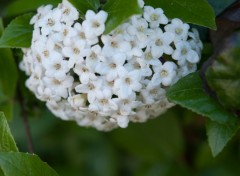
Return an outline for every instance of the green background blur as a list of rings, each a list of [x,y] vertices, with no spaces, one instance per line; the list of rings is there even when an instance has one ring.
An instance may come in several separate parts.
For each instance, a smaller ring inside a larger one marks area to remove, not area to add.
[[[63,121],[58,119],[51,114],[42,103],[35,99],[33,95],[24,88],[24,81],[26,78],[22,72],[19,72],[20,82],[24,96],[24,106],[26,106],[29,116],[31,131],[33,138],[34,152],[38,155],[58,172],[61,176],[149,176],[176,176],[180,175],[219,176],[236,176],[240,175],[240,134],[238,133],[231,141],[220,155],[215,158],[212,157],[205,132],[204,118],[179,107],[175,107],[156,119],[150,120],[146,123],[142,124],[130,124],[127,129],[119,129],[106,133],[77,126],[76,123]],[[56,4],[59,0],[32,0],[0,0],[0,15],[4,20],[5,26],[16,16],[35,9],[40,5],[50,3]],[[10,123],[10,127],[20,151],[27,152],[27,142],[19,104],[16,99],[14,110],[14,116]],[[209,0],[217,15],[235,0],[223,0],[219,1]],[[206,60],[211,54],[211,45],[209,42],[206,29],[201,29],[201,33],[205,46],[203,53],[203,60]],[[19,50],[13,50],[17,62],[21,56]]]

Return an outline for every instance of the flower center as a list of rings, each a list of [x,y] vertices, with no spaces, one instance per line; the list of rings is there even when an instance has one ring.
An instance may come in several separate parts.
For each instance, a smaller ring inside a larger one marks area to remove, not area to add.
[[[187,49],[185,48],[184,47],[181,51],[182,56],[183,55],[186,55],[187,53]]]
[[[166,70],[162,70],[160,73],[161,76],[163,77],[167,77],[168,76],[168,72]]]
[[[153,13],[150,17],[151,21],[157,21],[159,17],[158,16],[157,14]]]
[[[125,77],[125,83],[129,85],[131,84],[131,80],[128,76],[126,79]]]
[[[73,50],[74,54],[78,55],[80,52],[81,51],[77,48],[74,48]]]
[[[61,67],[61,65],[59,64],[55,64],[54,66],[56,70],[59,70]]]
[[[175,31],[176,34],[181,35],[183,33],[183,29],[179,28],[176,28]]]
[[[53,26],[55,24],[54,20],[50,18],[49,20],[48,18],[48,23],[46,23],[50,26]]]
[[[163,42],[159,39],[158,38],[155,42],[155,45],[158,46],[162,46],[163,44]]]

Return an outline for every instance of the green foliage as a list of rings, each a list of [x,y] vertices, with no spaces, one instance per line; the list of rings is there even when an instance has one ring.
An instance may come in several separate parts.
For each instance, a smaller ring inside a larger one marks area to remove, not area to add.
[[[145,0],[145,4],[148,5],[155,7],[155,8],[160,7],[164,10],[165,14],[170,18],[179,18],[183,20],[184,22],[191,23],[199,25],[213,29],[216,29],[215,19],[215,15],[213,10],[211,6],[208,4],[206,0],[199,0],[195,1],[191,0]]]
[[[239,127],[239,123],[236,117],[232,114],[228,112],[217,102],[213,99],[206,93],[204,92],[202,82],[200,76],[196,73],[192,73],[182,79],[169,89],[167,93],[167,96],[169,100],[181,106],[189,109],[201,115],[208,117],[211,121],[207,128],[207,133],[209,138],[209,142],[213,155],[215,156],[223,149],[226,144],[236,132]],[[216,144],[218,145],[216,148]]]
[[[51,168],[45,163],[41,161],[39,157],[33,154],[27,154],[16,152],[9,152],[7,153],[4,152],[0,153],[0,167],[2,170],[4,174],[4,176],[13,176],[17,174],[19,176],[57,176],[58,174]]]
[[[6,49],[0,48],[0,111],[3,111],[7,117],[7,118],[11,118],[12,116],[12,112],[13,104],[12,106],[14,95],[15,95],[17,79],[17,70],[15,62],[13,57],[12,52],[10,49]],[[0,19],[0,37],[3,30],[3,26],[1,18]]]
[[[108,14],[108,18],[106,24],[105,34],[107,34],[111,32],[114,29],[125,21],[130,17],[135,14],[140,14],[142,13],[142,9],[139,7],[138,2],[137,0],[130,0],[132,1],[126,0],[107,0],[107,3],[103,6],[103,10],[107,12]]]
[[[97,12],[100,6],[100,1],[98,0],[69,0],[69,2],[77,8],[81,16],[84,16],[87,11],[88,10],[92,10],[96,12]]]
[[[44,5],[51,4],[54,6],[58,5],[57,4],[62,2],[62,0],[36,0],[29,2],[29,0],[16,0],[14,1],[6,7],[5,12],[6,10],[6,16],[14,16],[18,15],[32,11],[36,11],[36,9],[40,6]]]
[[[33,14],[31,12],[30,14],[26,14],[18,17],[13,20],[7,27],[3,33],[1,38],[0,39],[0,48],[25,48],[30,47],[31,43],[32,34],[33,28],[33,26],[29,24],[31,17],[32,19]]]
[[[230,49],[228,46],[227,48],[222,50],[221,52],[216,58],[212,66],[209,67],[207,74],[208,83],[212,89],[213,89],[221,103],[226,107],[232,109],[236,110],[240,110],[240,90],[239,92],[240,84],[240,58],[239,60],[240,52],[240,32],[238,32],[231,36],[230,40],[229,38],[230,44],[229,42]]]
[[[9,151],[17,152],[18,150],[18,149],[11,133],[6,119],[4,115],[4,113],[0,112],[0,152],[11,152]]]
[[[218,155],[221,152],[228,142],[233,136],[237,131],[239,128],[239,123],[234,119],[233,121],[233,118],[230,122],[222,124],[220,123],[218,123],[208,120],[206,125],[208,140],[212,153],[214,157]]]

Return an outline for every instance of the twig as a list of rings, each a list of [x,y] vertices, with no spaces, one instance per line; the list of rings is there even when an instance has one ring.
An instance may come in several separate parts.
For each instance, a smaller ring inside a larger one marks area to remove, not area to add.
[[[18,88],[18,98],[20,105],[21,116],[23,121],[25,131],[27,140],[28,148],[28,152],[30,153],[34,153],[33,143],[30,127],[28,118],[28,114],[26,110],[24,100],[19,87]]]

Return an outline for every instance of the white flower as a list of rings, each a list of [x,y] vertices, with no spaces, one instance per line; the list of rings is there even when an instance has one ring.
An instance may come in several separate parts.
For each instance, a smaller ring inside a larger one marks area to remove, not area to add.
[[[119,52],[125,53],[130,51],[131,50],[131,46],[129,42],[124,41],[124,38],[121,36],[116,36],[102,35],[101,39],[104,45],[102,51],[102,52],[105,56],[110,57],[114,55]]]
[[[101,62],[99,61],[103,61],[104,59],[104,58],[102,54],[102,48],[98,45],[96,45],[92,47],[89,53],[86,58],[86,66],[92,69],[93,70],[95,70],[96,66]]]
[[[128,63],[124,65],[125,69],[127,69],[129,71],[135,70],[139,70],[140,71],[142,76],[150,76],[152,75],[152,71],[148,64],[146,64],[146,62],[140,58],[136,57],[133,57],[132,59],[128,61]]]
[[[118,96],[119,98],[123,98],[124,99],[131,95],[134,92],[132,91],[136,91],[139,92],[142,87],[141,83],[140,85],[141,76],[141,72],[137,70],[135,70],[128,72],[126,70],[122,70],[120,74],[118,79],[117,79],[115,84],[118,89],[119,87]]]
[[[186,62],[187,61],[191,63],[197,63],[200,59],[196,51],[192,50],[191,46],[188,42],[184,41],[183,42],[179,42],[175,44],[176,48],[172,55],[172,58],[176,60],[177,60],[179,65],[184,65]]]
[[[179,19],[175,18],[176,19],[172,19],[171,24],[166,25],[164,28],[166,32],[171,32],[175,34],[175,38],[174,41],[177,42],[181,40],[187,40],[188,35],[188,31],[190,27],[189,26],[188,24],[184,23]]]
[[[81,83],[86,84],[91,80],[96,80],[97,78],[90,68],[86,67],[84,64],[78,63],[80,64],[76,64],[73,70],[74,70],[75,73],[79,76],[80,80]]]
[[[102,75],[106,75],[106,79],[109,81],[111,81],[117,78],[118,75],[121,74],[122,70],[124,69],[123,64],[124,64],[126,59],[126,55],[122,54],[117,54],[110,58],[106,58],[106,61],[104,62],[99,63],[96,67],[96,72]]]
[[[51,38],[56,42],[64,42],[62,43],[66,46],[70,46],[72,43],[73,38],[77,35],[77,31],[73,28],[71,26],[63,25],[62,23],[62,27],[61,31],[57,32],[59,33],[52,34]]]
[[[97,36],[99,36],[104,32],[105,28],[105,23],[107,19],[108,14],[104,11],[100,11],[96,14],[94,11],[90,10],[89,9],[86,13],[85,18],[86,20],[84,21],[82,25],[84,26],[86,30],[85,33],[87,37],[91,38]]]
[[[50,59],[46,60],[46,58],[43,62],[43,65],[46,70],[45,74],[49,77],[53,77],[57,79],[57,80],[61,80],[65,79],[66,75],[69,70],[68,65],[67,66],[68,62],[65,60],[63,60],[63,58],[61,55],[56,57],[51,57]]]
[[[76,109],[80,109],[81,107],[85,107],[86,105],[86,95],[84,94],[77,94],[73,96],[69,96],[68,99],[68,101],[72,107]]]
[[[123,115],[127,116],[131,114],[132,114],[136,113],[132,110],[137,107],[142,103],[138,101],[136,101],[136,95],[137,94],[133,93],[128,96],[128,97],[124,99],[120,98],[114,98],[113,101],[118,105],[120,114]]]
[[[70,45],[72,46],[67,46],[62,49],[63,54],[64,56],[69,58],[68,64],[69,68],[72,68],[76,63],[80,63],[79,64],[83,62],[84,61],[83,57],[86,57],[90,51],[89,49],[85,48],[86,44],[84,41],[80,40],[75,40],[77,41],[72,41],[74,42]]]
[[[202,48],[203,50],[203,43],[201,42],[199,34],[197,30],[193,28],[191,33],[190,31],[189,33],[189,37],[191,38],[189,42],[192,48],[192,49],[197,51],[200,56],[201,52]]]
[[[146,20],[150,23],[150,27],[152,28],[156,28],[159,27],[160,24],[166,24],[168,23],[168,19],[167,18],[164,14],[162,9],[160,8],[158,8],[154,9],[154,8],[150,6],[146,6],[144,7],[144,11],[143,15]]]
[[[74,80],[72,76],[65,76],[67,77],[63,80],[57,80],[56,78],[50,77],[45,76],[43,79],[44,84],[50,89],[51,89],[52,93],[53,94],[54,94],[63,98],[67,98],[68,96],[68,87],[69,89],[72,85],[73,81]]]
[[[136,35],[139,40],[142,41],[146,41],[147,39],[147,35],[149,31],[148,26],[148,24],[146,20],[142,18],[139,19],[135,16],[134,15],[131,19],[132,25],[129,26],[127,30],[130,35]]]
[[[31,20],[30,19],[30,24],[34,24],[35,29],[36,28],[39,27],[38,22],[38,21],[51,11],[51,10],[53,6],[51,5],[48,5],[44,6],[40,6],[37,10],[37,14],[33,16]]]
[[[90,36],[90,37],[85,34],[86,33],[86,29],[79,23],[75,23],[74,26],[74,28],[77,32],[76,40],[81,40],[85,41],[88,45],[93,45],[97,43],[98,43],[98,38],[97,36],[93,37],[95,36]]]
[[[155,30],[153,35],[151,35],[151,40],[150,44],[153,57],[156,58],[160,58],[164,53],[168,55],[171,55],[173,52],[173,48],[169,45],[173,42],[174,38],[174,34],[169,32],[167,32],[163,33],[161,29],[157,28]]]
[[[49,34],[54,32],[54,31],[58,32],[56,31],[61,31],[62,26],[60,20],[61,20],[61,16],[62,16],[61,10],[57,9],[55,9],[51,11],[41,19],[39,20],[38,25],[40,28],[41,26],[41,33],[46,36],[46,35],[50,35]]]
[[[112,98],[112,93],[107,89],[103,89],[105,90],[98,90],[96,93],[96,100],[92,103],[89,105],[89,110],[92,111],[99,111],[105,113],[111,112],[113,110],[117,110],[118,108],[116,104],[111,98]]]
[[[148,47],[146,48],[144,53],[142,57],[141,57],[145,62],[146,64],[153,65],[159,65],[160,63],[160,61],[158,57],[154,57],[152,53],[151,47],[150,46],[146,46]]]
[[[99,79],[95,81],[90,81],[86,84],[79,84],[79,85],[75,87],[76,92],[80,93],[84,93],[87,94],[87,98],[89,102],[89,103],[93,103],[96,98],[96,91],[99,91],[101,89],[102,85],[102,80]]]
[[[165,86],[167,86],[171,85],[176,74],[176,69],[177,67],[175,63],[173,62],[168,61],[163,64],[157,65],[159,66],[154,66],[153,69],[155,73],[152,78],[151,82],[155,85],[159,85],[160,83]]]
[[[69,0],[63,0],[62,5],[61,3],[59,7],[62,11],[62,14],[61,21],[66,23],[67,24],[72,25],[74,21],[78,19],[79,18],[79,14],[77,10],[72,4],[67,1]]]
[[[166,93],[165,89],[159,87],[159,85],[156,85],[152,82],[150,80],[146,88],[141,90],[141,93],[143,97],[144,103],[148,104],[152,104],[156,102],[158,100],[165,97],[165,93]]]

